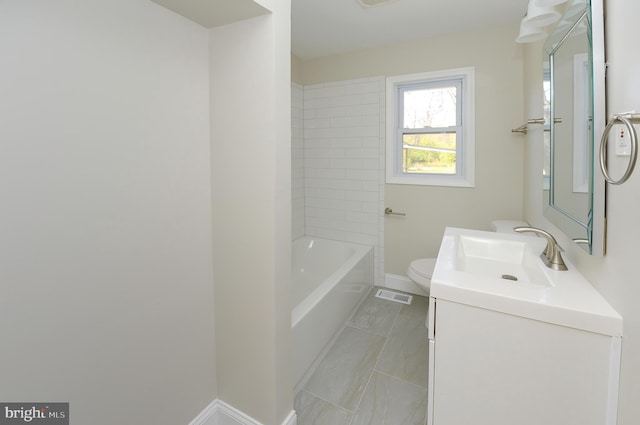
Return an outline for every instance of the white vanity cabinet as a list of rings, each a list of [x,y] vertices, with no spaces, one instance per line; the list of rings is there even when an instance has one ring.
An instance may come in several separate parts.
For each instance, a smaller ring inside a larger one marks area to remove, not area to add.
[[[566,258],[567,271],[550,270],[539,257],[546,244],[544,240],[520,235],[502,234],[466,229],[446,228],[431,282],[428,323],[430,351],[429,358],[429,398],[428,425],[616,425],[622,330],[622,318]]]
[[[616,425],[621,337],[552,323],[431,296],[428,322],[429,334],[429,398],[428,425]]]

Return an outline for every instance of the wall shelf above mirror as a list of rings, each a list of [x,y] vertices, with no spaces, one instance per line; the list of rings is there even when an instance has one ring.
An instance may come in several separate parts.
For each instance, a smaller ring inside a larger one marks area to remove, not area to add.
[[[606,126],[603,6],[602,0],[574,0],[565,6],[562,18],[549,36],[543,47],[544,72],[543,77],[545,96],[545,154],[543,204],[545,217],[588,253],[595,255],[604,255],[606,250],[605,187],[604,182],[596,172],[597,166],[595,141]]]

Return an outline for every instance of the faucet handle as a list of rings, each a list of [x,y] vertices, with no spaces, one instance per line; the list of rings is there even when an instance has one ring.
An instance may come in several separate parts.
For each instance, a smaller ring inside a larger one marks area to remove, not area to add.
[[[523,226],[518,227],[514,227],[513,230],[519,233],[530,232],[538,234],[542,236],[546,239],[547,243],[546,248],[544,252],[545,256],[550,260],[552,258],[554,249],[557,244],[557,242],[553,236],[549,233],[541,229],[533,227]]]
[[[541,256],[542,259],[546,266],[554,270],[563,271],[568,270],[561,255],[561,249],[556,240],[550,233],[538,228],[525,226],[512,228],[513,230],[519,233],[528,232],[532,232],[545,237],[547,244],[545,249]]]

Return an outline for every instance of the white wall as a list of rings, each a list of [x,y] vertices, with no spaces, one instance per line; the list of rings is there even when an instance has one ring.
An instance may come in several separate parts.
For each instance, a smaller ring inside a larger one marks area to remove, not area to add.
[[[3,0],[0,4],[0,266],[0,401],[69,401],[72,424],[186,424],[217,396],[214,349],[208,102],[209,71],[207,30],[145,0],[58,0]]]
[[[301,70],[302,63],[300,58],[293,54],[291,54],[291,78],[293,83],[299,84],[303,81],[302,74],[302,68]]]
[[[281,424],[292,410],[293,388],[290,367],[291,343],[291,289],[290,285],[291,219],[291,136],[290,1],[278,0],[269,5],[273,13],[211,30],[211,102],[213,233],[213,256],[216,308],[216,351],[219,398],[266,425]]]
[[[304,170],[304,90],[302,86],[293,82],[291,86],[292,98],[291,116],[292,118],[292,152],[291,159],[292,179],[291,183],[292,191],[292,238],[297,239],[305,234],[305,189],[304,179],[305,175]]]
[[[389,76],[473,66],[476,71],[476,187],[472,189],[401,185],[385,185],[385,201],[394,211],[407,213],[407,217],[389,216],[384,221],[385,251],[383,257],[385,272],[404,275],[410,261],[416,258],[436,256],[445,226],[456,226],[489,229],[490,220],[505,218],[520,219],[522,215],[522,158],[524,139],[518,135],[512,135],[510,129],[520,125],[525,117],[522,111],[522,49],[513,42],[518,29],[510,26],[483,31],[451,35],[360,52],[306,61],[296,64],[304,84],[311,84],[383,75]]]
[[[640,286],[638,282],[638,242],[640,238],[638,219],[640,212],[640,176],[637,171],[625,185],[608,187],[607,219],[608,225],[606,257],[593,257],[586,254],[542,216],[540,171],[542,158],[540,131],[530,133],[527,142],[525,188],[525,218],[532,224],[550,231],[557,236],[567,255],[579,269],[623,317],[624,321],[621,386],[618,425],[630,425],[638,423],[640,412],[637,396],[640,392],[640,312],[637,305],[640,298]],[[640,72],[640,56],[629,53],[638,50],[633,39],[638,32],[636,18],[640,13],[640,3],[633,0],[606,1],[606,55],[609,66],[607,80],[607,110],[611,113],[640,109],[640,81],[637,77]],[[525,75],[526,103],[529,116],[534,117],[541,109],[541,70],[540,45],[534,44],[526,48]],[[612,161],[612,174],[617,177],[621,175],[626,164]],[[598,142],[601,135],[595,135]]]

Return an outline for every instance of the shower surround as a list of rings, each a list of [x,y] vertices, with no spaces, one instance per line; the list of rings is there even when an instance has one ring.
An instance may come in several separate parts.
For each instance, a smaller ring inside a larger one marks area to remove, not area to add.
[[[384,146],[385,124],[385,77],[375,77],[303,86],[292,83],[292,160],[293,232],[294,238],[307,235],[374,246],[374,284],[384,284]]]

